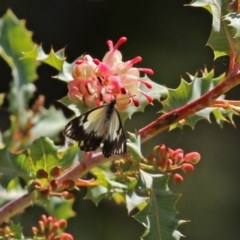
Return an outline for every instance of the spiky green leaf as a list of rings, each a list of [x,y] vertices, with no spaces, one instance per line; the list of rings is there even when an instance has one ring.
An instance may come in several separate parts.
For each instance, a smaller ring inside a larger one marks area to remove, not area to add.
[[[238,13],[229,13],[223,17],[224,23],[227,23],[228,29],[227,27],[228,33],[226,34],[230,35],[226,37],[228,37],[228,42],[229,48],[228,53],[233,53],[235,58],[238,63],[240,62],[239,51],[240,53],[240,22],[239,17],[240,19],[240,14]]]
[[[181,195],[175,194],[169,190],[168,185],[167,186],[169,177],[165,175],[151,175],[145,172],[141,171],[141,173],[146,180],[147,184],[146,188],[150,189],[149,190],[150,194],[147,206],[133,217],[141,223],[146,227],[146,231],[142,237],[142,239],[147,240],[161,239],[168,240],[178,240],[183,235],[176,228],[184,221],[177,219],[177,211],[175,206]]]
[[[45,204],[41,204],[44,209],[48,212],[48,214],[53,216],[57,218],[58,219],[67,219],[74,216],[75,214],[75,213],[72,208],[74,200],[72,199],[67,200],[59,197],[52,197],[48,199],[49,200],[43,203]]]
[[[189,4],[188,4],[189,6],[196,7],[201,7],[205,9],[211,13],[213,18],[212,22],[212,26],[214,31],[219,31],[220,29],[220,25],[221,25],[220,21],[221,21],[222,12],[221,8],[222,2],[221,0],[194,0]]]
[[[10,187],[9,186],[9,183],[14,181],[14,185],[18,183],[18,181],[19,177],[25,180],[26,181],[30,179],[31,177],[31,173],[32,173],[29,159],[27,158],[25,154],[13,154],[9,152],[7,148],[5,148],[0,150],[0,169],[1,175],[0,180],[0,184],[6,188]]]
[[[240,33],[239,28],[239,14],[231,11],[229,6],[234,5],[234,1],[230,2],[225,0],[216,0],[218,1],[213,0],[207,1],[209,0],[194,0],[188,5],[195,7],[200,7],[204,8],[211,13],[213,19],[212,24],[212,30],[208,41],[208,45],[211,46],[214,52],[215,59],[222,56],[231,54],[233,53],[235,59],[236,57],[239,63],[239,40],[237,39]]]
[[[31,59],[23,59],[23,51],[30,51],[34,46],[31,37],[32,37],[32,33],[28,31],[25,27],[24,21],[19,21],[9,9],[4,16],[0,20],[0,55],[6,62],[12,70],[13,82],[12,80],[11,87],[9,96],[10,108],[11,112],[16,113],[23,112],[27,105],[29,100],[32,96],[35,89],[31,82],[32,82],[37,78],[36,71],[37,65],[35,60]]]
[[[177,109],[177,108],[185,105],[201,97],[202,95],[210,90],[220,82],[224,79],[224,74],[218,77],[214,77],[213,71],[207,72],[209,71],[205,70],[201,77],[197,77],[189,75],[192,82],[188,82],[181,78],[181,82],[178,88],[174,89],[169,89],[169,95],[167,99],[163,103],[163,112],[167,112],[173,109]],[[205,120],[210,121],[210,114],[212,113],[216,120],[219,125],[223,125],[223,122],[227,121],[233,123],[232,116],[235,112],[229,109],[225,109],[217,110],[219,108],[212,107],[208,107],[184,119],[184,123],[177,123],[171,126],[173,128],[177,126],[181,127],[185,125],[189,125],[192,129],[199,120]],[[220,95],[219,99],[223,99],[225,97]]]
[[[100,168],[95,168],[91,170],[91,172],[96,178],[96,180],[100,183],[97,185],[92,187],[88,187],[86,198],[92,200],[97,206],[101,200],[107,197],[112,197],[112,194],[116,192],[120,193],[124,192],[127,188],[127,186],[126,185],[119,182],[115,181],[115,177],[113,173],[111,173],[108,169],[104,170]]]
[[[64,127],[67,122],[67,119],[66,119],[61,111],[57,110],[53,107],[51,107],[48,109],[42,108],[34,117],[34,125],[32,129],[31,128],[31,133],[33,137],[33,139],[36,139],[42,136],[52,137],[59,133]]]
[[[35,45],[31,51],[25,52],[23,53],[24,57],[24,59],[33,59],[42,62],[51,66],[59,71],[61,71],[66,58],[65,57],[65,50],[63,49],[61,49],[55,52],[52,48],[49,53],[45,53],[42,47],[42,46]]]
[[[10,181],[14,181],[20,177],[27,182],[35,177],[38,170],[41,169],[45,170],[50,176],[51,169],[56,166],[60,167],[63,170],[67,168],[72,164],[75,159],[76,152],[78,151],[77,147],[67,149],[63,152],[60,147],[54,144],[53,141],[46,137],[42,137],[33,142],[33,143],[25,152],[18,154],[13,154],[9,152],[6,148],[0,150],[0,171],[1,173],[0,184],[5,187],[9,187]]]
[[[69,166],[69,164],[73,162],[74,160],[75,155],[77,151],[77,148],[75,147],[65,150],[70,152],[63,154],[59,154],[60,147],[54,144],[54,142],[50,139],[45,137],[41,137],[35,141],[34,142],[29,148],[26,153],[28,158],[29,158],[32,166],[32,170],[35,174],[37,170],[42,169],[43,169],[50,174],[52,168],[56,166],[58,166],[63,169]]]
[[[141,84],[140,89],[143,92],[150,96],[153,100],[160,101],[160,99],[164,99],[167,97],[168,93],[168,88],[153,81],[146,75],[141,79],[147,82],[152,86],[151,88],[147,88],[144,84]],[[141,95],[138,96],[139,105],[140,106],[136,107],[132,104],[130,104],[126,110],[126,111],[120,113],[122,121],[123,122],[126,120],[131,118],[134,113],[139,112],[144,112],[146,106],[147,106],[150,104],[148,100],[145,96]]]

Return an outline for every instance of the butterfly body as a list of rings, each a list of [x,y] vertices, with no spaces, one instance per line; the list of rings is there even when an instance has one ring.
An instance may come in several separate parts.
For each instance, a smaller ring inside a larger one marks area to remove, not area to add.
[[[63,132],[65,136],[69,138],[79,142],[79,146],[81,150],[86,151],[93,151],[97,149],[101,144],[103,145],[102,150],[104,156],[107,157],[111,156],[112,154],[116,155],[120,155],[126,152],[126,138],[124,132],[119,114],[115,108],[116,101],[114,99],[110,104],[106,104],[93,109],[75,118],[68,123],[65,127]]]

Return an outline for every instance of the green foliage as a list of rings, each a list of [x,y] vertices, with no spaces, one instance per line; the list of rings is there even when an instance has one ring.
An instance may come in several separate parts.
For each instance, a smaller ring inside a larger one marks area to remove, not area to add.
[[[223,20],[226,22],[227,22],[228,30],[228,39],[230,47],[230,54],[231,52],[239,63],[240,60],[239,56],[240,46],[239,40],[240,34],[240,19],[239,21],[240,14],[235,12],[233,13],[228,13],[228,14],[224,16]]]
[[[12,71],[13,80],[11,85],[11,89],[9,94],[10,110],[15,114],[25,111],[29,100],[32,96],[35,89],[31,82],[32,82],[37,78],[36,71],[36,61],[32,59],[22,59],[22,52],[31,50],[34,46],[31,37],[32,34],[28,31],[26,29],[23,21],[19,21],[10,10],[1,18],[0,23],[0,48],[1,46],[0,56],[4,59],[11,69]]]
[[[96,178],[99,183],[98,185],[91,187],[89,187],[87,191],[86,198],[92,200],[97,206],[101,200],[105,198],[109,198],[113,197],[113,194],[117,192],[123,194],[127,189],[127,185],[119,182],[115,180],[115,175],[108,170],[106,168],[106,170],[98,168],[95,168],[91,170],[91,172]]]
[[[30,179],[31,175],[31,171],[29,171],[28,159],[27,159],[25,154],[18,154],[18,155],[10,153],[7,149],[1,149],[0,152],[0,167],[1,177],[0,182],[3,187],[7,188],[11,180],[12,181],[18,181],[19,177],[23,178],[26,181]]]
[[[215,58],[217,58],[225,55],[229,55],[233,54],[237,58],[239,63],[239,39],[238,41],[240,31],[239,18],[239,13],[233,12],[229,13],[231,5],[234,5],[234,1],[230,2],[226,0],[211,1],[201,0],[192,1],[189,5],[195,7],[203,7],[211,13],[213,19],[212,22],[212,28],[210,36],[208,41],[208,45],[211,46],[214,52]],[[233,10],[235,10],[233,6]]]
[[[162,111],[167,112],[173,109],[176,109],[180,107],[188,104],[199,98],[212,89],[224,79],[224,74],[218,77],[214,77],[213,71],[209,72],[205,69],[206,70],[202,72],[202,76],[200,77],[189,75],[191,82],[187,82],[186,80],[182,79],[180,85],[175,89],[169,89],[169,95],[165,101],[163,101],[163,107]],[[210,113],[215,117],[217,123],[221,126],[227,121],[234,124],[232,117],[235,113],[234,110],[228,109],[220,109],[216,107],[207,107],[200,111],[199,111],[184,119],[184,122],[172,124],[171,128],[180,127],[187,125],[194,128],[195,124],[200,120],[205,120],[210,121]],[[217,99],[222,99],[225,97],[221,96]]]
[[[179,239],[183,235],[176,230],[177,226],[185,221],[181,221],[176,218],[177,210],[176,212],[175,206],[180,196],[170,191],[167,185],[169,177],[165,175],[152,175],[145,172],[141,171],[141,176],[145,179],[146,183],[146,187],[148,190],[150,195],[147,206],[141,211],[137,213],[134,217],[141,223],[146,227],[146,231],[142,239],[146,240],[155,239],[174,240]]]
[[[213,18],[212,25],[213,32],[214,31],[219,31],[220,27],[221,11],[221,2],[223,1],[219,0],[215,1],[216,0],[193,0],[189,5],[193,7],[201,7],[205,9],[210,12]]]
[[[140,88],[140,89],[151,96],[153,100],[160,101],[160,99],[164,99],[167,97],[168,93],[168,89],[164,86],[157,83],[153,81],[147,76],[146,76],[142,78],[142,79],[151,84],[152,87],[151,88],[147,88],[143,83]],[[136,107],[130,104],[126,111],[119,113],[121,114],[121,118],[123,122],[128,119],[131,118],[132,115],[137,112],[144,112],[145,108],[149,103],[146,98],[147,97],[141,96],[137,99],[139,100],[139,105],[140,106]]]
[[[35,91],[35,87],[33,83],[37,78],[37,68],[39,63],[36,59],[32,57],[36,48],[32,40],[32,34],[26,29],[23,21],[19,21],[10,10],[0,19],[0,55],[8,65],[12,72],[12,80],[9,92],[1,93],[0,100],[0,107],[6,97],[8,100],[8,108],[11,120],[9,128],[0,135],[0,170],[1,174],[0,183],[0,187],[3,193],[7,190],[9,194],[4,197],[2,194],[1,205],[5,202],[19,197],[24,200],[21,196],[27,193],[26,188],[32,181],[38,179],[38,170],[44,170],[48,177],[39,179],[39,184],[45,187],[54,176],[51,176],[51,170],[56,167],[59,167],[61,171],[68,169],[73,163],[75,159],[77,148],[65,149],[56,145],[46,136],[55,137],[64,126],[66,124],[66,120],[62,112],[51,106],[48,110],[44,106],[44,102],[38,98],[32,108],[29,108],[30,102],[33,98]],[[58,217],[68,218],[73,216],[72,206],[73,200],[67,200],[59,198],[59,201],[53,198],[45,199],[45,205],[42,201],[42,206],[52,214]],[[59,51],[56,58],[53,54],[48,57],[52,60],[45,59],[43,55],[41,61],[54,63],[54,67],[59,68],[61,61],[60,57],[61,51]],[[19,239],[22,231],[22,230],[14,227],[12,230]],[[29,55],[24,57],[23,52]],[[32,199],[33,202],[38,199]],[[34,189],[30,188],[31,192]],[[22,180],[20,185],[20,179]]]
[[[37,79],[37,72],[38,63],[36,59],[23,57],[23,52],[32,52],[36,47],[32,41],[32,34],[26,29],[23,21],[19,21],[10,10],[0,19],[0,55],[7,63],[12,71],[12,75],[13,79],[11,85],[9,93],[0,96],[2,100],[6,95],[9,102],[9,110],[12,115],[11,128],[3,134],[3,145],[8,146],[12,152],[21,150],[30,144],[33,140],[38,138],[41,136],[47,136],[51,137],[56,136],[66,123],[66,119],[61,112],[52,107],[48,109],[44,108],[42,102],[37,109],[29,109],[29,102],[32,98],[35,91],[35,87],[33,81]],[[53,62],[57,62],[54,57],[51,57]]]
[[[53,107],[45,108],[44,103],[36,100],[34,107],[29,107],[35,92],[35,87],[33,83],[37,78],[36,72],[39,63],[47,64],[60,72],[55,77],[67,83],[72,80],[72,71],[75,61],[68,63],[63,49],[55,52],[52,48],[49,53],[45,53],[42,47],[33,43],[31,34],[25,27],[24,23],[16,18],[12,12],[8,11],[0,20],[0,56],[6,61],[12,72],[12,81],[10,91],[0,95],[0,108],[7,97],[11,122],[8,130],[0,134],[0,190],[15,190],[16,195],[31,196],[27,204],[21,201],[24,197],[17,199],[13,206],[18,210],[33,203],[43,207],[50,214],[58,218],[66,219],[75,216],[72,207],[75,198],[67,199],[68,195],[63,194],[65,190],[69,193],[63,181],[72,183],[74,188],[80,186],[75,183],[76,177],[71,178],[74,170],[81,170],[79,177],[88,170],[95,178],[94,184],[86,184],[87,190],[85,198],[92,200],[97,206],[102,199],[109,198],[113,199],[118,203],[124,203],[129,213],[136,209],[137,213],[132,216],[147,229],[141,239],[148,240],[162,239],[167,240],[179,240],[183,235],[177,230],[178,226],[186,221],[178,219],[176,207],[180,195],[172,192],[168,187],[169,179],[173,171],[180,168],[182,159],[176,157],[175,169],[167,168],[172,164],[167,164],[168,158],[161,151],[161,147],[155,149],[157,157],[149,154],[149,159],[141,152],[142,144],[140,134],[128,133],[128,151],[125,155],[108,162],[99,155],[83,154],[75,162],[78,151],[77,143],[70,147],[62,147],[55,144],[52,138],[56,137],[66,124],[66,120],[62,112]],[[198,100],[226,79],[225,75],[216,77],[213,72],[205,69],[200,77],[189,75],[190,83],[182,78],[178,88],[170,89],[154,82],[146,76],[140,79],[153,87],[141,84],[139,91],[145,93],[138,98],[139,104],[138,108],[132,105],[121,115],[123,122],[137,112],[144,112],[146,106],[153,100],[162,101],[163,108],[161,113],[167,113]],[[239,14],[235,13],[226,14],[226,7],[226,2],[201,0],[196,0],[188,5],[205,8],[213,16],[212,31],[208,44],[212,46],[216,58],[233,52],[238,61],[239,43]],[[198,121],[203,119],[209,121],[211,113],[215,118],[217,123],[222,126],[225,121],[234,124],[233,118],[234,114],[238,114],[236,108],[224,108],[210,105],[179,122],[172,124],[171,128],[180,127],[187,125],[193,128]],[[86,111],[86,107],[74,104],[65,96],[59,101],[71,109],[77,114]],[[17,238],[22,238],[20,225],[13,225],[12,230]],[[159,163],[166,158],[165,169]],[[228,26],[222,24],[222,17],[223,13],[227,15],[223,19]],[[140,168],[144,165],[150,172],[145,172]],[[59,173],[55,175],[51,173],[56,167]],[[0,200],[2,205],[9,199],[5,198]],[[217,100],[223,100],[225,96],[221,95]],[[11,211],[5,209],[5,213],[10,215]],[[23,179],[24,190],[19,179]],[[16,203],[20,203],[19,209]]]
[[[57,166],[63,169],[63,170],[69,166],[70,166],[73,161],[77,150],[76,147],[68,150],[63,154],[59,154],[60,147],[55,145],[51,139],[44,137],[42,137],[33,142],[33,143],[26,151],[20,154],[15,154],[11,153],[5,148],[0,150],[0,170],[2,174],[0,182],[2,186],[7,187],[10,182],[15,179],[17,181],[19,177],[23,179],[26,183],[35,178],[38,170],[42,169],[47,172],[50,177],[51,169]]]
[[[44,170],[50,175],[51,169],[57,166],[61,168],[63,168],[67,165],[68,166],[72,162],[74,158],[70,159],[69,157],[68,159],[69,163],[63,158],[59,157],[58,151],[59,147],[56,146],[53,142],[53,141],[47,138],[43,137],[42,137],[38,139],[27,149],[26,155],[29,160],[28,166],[29,170],[30,170],[32,166],[32,172],[36,174],[36,173],[39,169],[43,169]],[[68,155],[63,155],[66,156]],[[63,164],[64,161],[64,166]]]
[[[40,205],[47,211],[49,215],[53,216],[58,219],[68,219],[74,216],[75,214],[75,213],[72,208],[73,207],[74,199],[71,199],[67,200],[62,198],[56,197],[52,197],[48,199],[49,200],[44,202],[39,202]]]

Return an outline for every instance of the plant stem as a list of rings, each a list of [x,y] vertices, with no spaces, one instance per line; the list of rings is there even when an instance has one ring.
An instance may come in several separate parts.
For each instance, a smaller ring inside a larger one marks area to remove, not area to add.
[[[239,68],[234,68],[226,77],[226,78],[212,89],[199,98],[192,102],[183,106],[166,113],[162,115],[157,119],[141,129],[138,132],[143,142],[155,136],[160,133],[169,128],[171,124],[175,123],[203,109],[211,106],[215,102],[218,97],[227,92],[231,89],[240,84],[240,72]]]
[[[26,208],[32,204],[34,198],[35,192],[32,192],[10,201],[1,208],[0,209],[0,224],[1,224],[8,221],[11,217],[16,215],[20,213]]]
[[[98,165],[107,161],[110,161],[116,158],[118,156],[115,156],[108,158],[103,157],[102,153],[90,154],[87,153],[83,159],[79,160],[78,164],[77,164],[72,168],[64,173],[55,180],[60,183],[66,180],[71,180],[75,181],[82,176],[86,174],[89,170]],[[10,201],[2,207],[0,209],[0,224],[1,224],[7,221],[12,217],[19,213],[23,212],[25,208],[31,206],[35,199],[35,191],[29,193],[17,198]],[[55,191],[60,191],[63,189],[58,189]]]

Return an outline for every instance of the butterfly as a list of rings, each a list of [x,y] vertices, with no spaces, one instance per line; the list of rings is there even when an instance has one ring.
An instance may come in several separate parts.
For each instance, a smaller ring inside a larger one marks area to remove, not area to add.
[[[109,104],[105,104],[95,108],[71,120],[64,128],[63,133],[66,137],[74,140],[79,142],[79,148],[83,151],[93,151],[100,147],[102,143],[102,152],[105,157],[109,157],[112,155],[120,155],[126,153],[126,139],[125,135],[119,114],[115,107],[116,100],[112,100]]]

